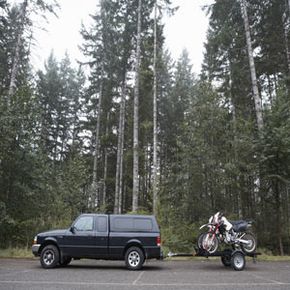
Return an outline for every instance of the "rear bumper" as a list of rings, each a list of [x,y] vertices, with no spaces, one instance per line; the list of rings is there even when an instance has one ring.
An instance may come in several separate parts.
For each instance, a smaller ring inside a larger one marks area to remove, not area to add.
[[[41,245],[39,244],[36,244],[32,245],[32,252],[34,256],[39,256],[39,250]]]

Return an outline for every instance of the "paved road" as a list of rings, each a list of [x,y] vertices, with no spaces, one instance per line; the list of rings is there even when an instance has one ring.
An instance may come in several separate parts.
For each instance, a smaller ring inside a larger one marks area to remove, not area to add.
[[[0,259],[0,290],[8,290],[13,289],[22,290],[27,289],[31,290],[46,289],[61,290],[68,289],[72,290],[89,289],[112,290],[119,290],[136,289],[147,290],[155,289],[160,290],[191,289],[213,289],[224,290],[233,289],[237,290],[246,289],[252,290],[285,289],[290,290],[290,262],[259,262],[255,264],[248,259],[245,271],[237,272],[230,268],[226,268],[217,260],[187,261],[151,261],[146,264],[142,271],[135,272],[126,270],[123,262],[102,261],[86,260],[74,261],[66,268],[58,268],[50,270],[45,270],[41,268],[38,260],[32,260]]]

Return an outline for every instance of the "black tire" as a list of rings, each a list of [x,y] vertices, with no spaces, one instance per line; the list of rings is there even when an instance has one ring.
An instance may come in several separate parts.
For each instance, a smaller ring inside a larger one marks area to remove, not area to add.
[[[46,245],[48,246],[44,247],[42,251],[41,250],[40,262],[43,268],[48,269],[56,267],[56,266],[59,262],[59,257],[60,257],[58,248],[56,246],[52,245]]]
[[[72,260],[72,258],[70,257],[64,257],[63,256],[62,261],[59,262],[60,266],[64,267],[68,265]]]
[[[145,257],[143,251],[138,247],[130,247],[126,252],[125,257],[125,261],[126,265],[129,270],[140,270],[142,267],[145,260]]]
[[[246,262],[245,255],[240,251],[236,251],[238,252],[234,252],[231,257],[231,265],[233,269],[237,271],[241,271],[245,268],[246,264]]]
[[[201,233],[201,235],[200,233],[197,239],[197,245],[198,249],[203,250],[203,245],[202,247],[203,240],[205,233]]]
[[[210,254],[214,254],[217,250],[219,245],[219,242],[216,236],[215,236],[211,233],[206,233],[203,238],[202,241],[202,248]]]
[[[249,241],[249,245],[242,244],[241,247],[244,252],[248,254],[250,254],[254,252],[255,252],[257,244],[255,236],[251,233],[246,233],[243,237],[242,239],[245,240]]]
[[[230,267],[231,265],[231,252],[233,251],[226,251],[226,254],[225,255],[221,257],[221,261],[224,266],[226,267]]]

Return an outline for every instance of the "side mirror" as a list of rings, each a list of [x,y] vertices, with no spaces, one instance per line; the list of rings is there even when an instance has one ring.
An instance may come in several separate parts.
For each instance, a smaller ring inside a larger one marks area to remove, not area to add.
[[[69,230],[70,230],[70,232],[74,234],[75,232],[75,227],[73,226],[71,226]]]

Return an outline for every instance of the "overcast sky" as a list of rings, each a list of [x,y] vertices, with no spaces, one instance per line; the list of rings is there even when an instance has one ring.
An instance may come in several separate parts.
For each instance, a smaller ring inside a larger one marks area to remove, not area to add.
[[[39,30],[35,32],[36,45],[33,49],[32,61],[35,66],[41,67],[53,48],[56,58],[61,59],[67,51],[73,61],[76,59],[82,59],[82,55],[77,46],[82,43],[82,39],[79,33],[82,20],[87,27],[90,21],[89,14],[94,14],[98,0],[58,0],[61,8],[58,14],[59,18],[49,17],[49,23],[44,25],[47,31],[41,31]],[[165,28],[166,46],[170,51],[174,60],[178,58],[185,47],[189,52],[192,62],[194,72],[199,73],[203,56],[203,45],[205,41],[206,33],[208,22],[204,12],[201,10],[201,6],[213,2],[213,0],[173,0],[173,4],[180,7],[174,16],[165,19]]]

